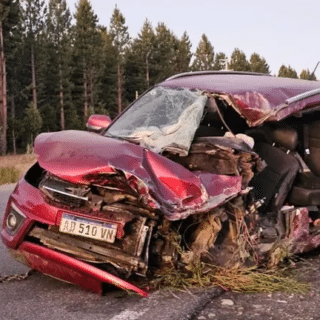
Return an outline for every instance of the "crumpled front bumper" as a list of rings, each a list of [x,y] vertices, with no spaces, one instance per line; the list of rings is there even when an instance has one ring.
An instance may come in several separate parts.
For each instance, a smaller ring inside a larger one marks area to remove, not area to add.
[[[19,260],[23,260],[30,268],[37,270],[42,273],[80,286],[88,290],[98,293],[102,293],[102,283],[109,283],[125,290],[133,291],[144,297],[148,296],[147,292],[103,270],[97,268],[89,264],[53,250],[27,241],[25,241],[20,245],[18,249],[14,251],[14,255],[18,257]]]
[[[47,275],[78,285],[86,289],[98,293],[102,293],[102,283],[109,283],[126,290],[130,290],[135,292],[142,296],[148,296],[148,293],[129,283],[113,275],[87,263],[76,259],[59,252],[37,244],[25,241],[25,237],[34,224],[38,222],[49,225],[55,225],[59,209],[49,205],[43,199],[38,189],[33,187],[22,178],[18,183],[14,191],[10,197],[5,214],[6,219],[11,206],[13,205],[25,215],[25,220],[17,232],[13,235],[8,233],[4,223],[2,227],[1,236],[3,243],[9,248],[11,253],[16,259],[29,266],[29,267]]]

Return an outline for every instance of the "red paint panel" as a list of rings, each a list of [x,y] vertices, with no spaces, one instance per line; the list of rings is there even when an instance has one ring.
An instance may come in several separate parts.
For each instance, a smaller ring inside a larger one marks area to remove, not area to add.
[[[184,202],[189,198],[188,204],[200,204],[204,201],[201,198],[202,194],[201,183],[200,179],[188,170],[180,165],[166,159],[161,156],[146,149],[145,153],[145,157],[148,163],[147,167],[150,175],[154,177],[153,181],[157,181],[157,187],[163,198],[177,204]]]
[[[220,175],[198,171],[197,173],[206,189],[208,193],[209,197],[219,196],[223,196],[228,197],[238,194],[241,190],[242,176],[234,176]]]
[[[35,152],[37,155],[40,166],[46,170],[64,179],[77,183],[81,177],[87,174],[92,173],[105,172],[103,173],[114,172],[115,164],[119,169],[125,168],[129,171],[139,170],[143,155],[143,149],[139,146],[127,142],[109,138],[83,131],[70,130],[52,133],[43,133],[36,137],[35,144]]]
[[[89,290],[96,292],[101,292],[101,284],[103,282],[112,284],[122,289],[133,291],[144,297],[148,296],[147,292],[113,275],[105,271],[103,271],[91,265],[50,249],[28,242],[24,242],[20,245],[19,249],[25,256],[31,267],[40,271],[41,272],[81,286]]]

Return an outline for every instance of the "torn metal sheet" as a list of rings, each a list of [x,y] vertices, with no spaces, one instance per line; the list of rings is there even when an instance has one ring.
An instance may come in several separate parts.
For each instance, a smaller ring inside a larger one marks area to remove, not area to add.
[[[297,113],[307,108],[314,107],[320,104],[320,93],[315,94],[314,90],[320,90],[320,85],[318,81],[310,81],[285,78],[281,78],[259,74],[254,75],[238,72],[232,74],[227,72],[221,72],[214,75],[209,73],[205,74],[187,74],[183,76],[170,78],[159,85],[170,87],[183,87],[191,89],[195,88],[204,90],[220,96],[224,99],[243,117],[244,117],[250,126],[255,126],[267,121],[278,121],[286,117],[291,114]],[[301,100],[295,100],[289,101],[294,97],[298,97],[308,92],[311,94],[306,94]],[[287,99],[289,103],[286,103]]]

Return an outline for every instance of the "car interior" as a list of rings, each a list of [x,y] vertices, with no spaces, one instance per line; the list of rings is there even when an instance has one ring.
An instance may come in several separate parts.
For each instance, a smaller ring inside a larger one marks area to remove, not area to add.
[[[222,136],[229,130],[234,134],[243,133],[253,138],[255,143],[253,150],[264,160],[267,166],[253,178],[250,184],[253,188],[255,199],[263,199],[263,204],[260,211],[268,212],[280,209],[287,198],[291,204],[299,206],[320,206],[320,112],[307,113],[289,117],[277,122],[267,122],[259,126],[250,128],[246,123],[245,119],[240,117],[234,109],[224,100],[217,99],[212,103],[208,102],[200,125],[195,134],[194,143],[199,137]]]

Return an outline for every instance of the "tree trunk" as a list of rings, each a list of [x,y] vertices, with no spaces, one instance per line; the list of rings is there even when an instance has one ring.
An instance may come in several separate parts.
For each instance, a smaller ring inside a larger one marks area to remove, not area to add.
[[[11,117],[14,122],[15,119],[15,111],[14,96],[12,96],[11,99]],[[12,129],[12,139],[13,149],[13,153],[16,154],[16,142],[15,131],[16,130]]]
[[[148,89],[150,84],[149,73],[149,58],[150,50],[146,55],[146,79],[147,89]]]
[[[6,69],[4,52],[3,39],[2,21],[0,21],[0,88],[0,129],[2,129],[0,134],[1,140],[1,153],[4,154],[7,152],[7,103],[6,80]]]
[[[32,44],[31,49],[31,59],[32,77],[32,88],[33,106],[36,110],[37,108],[37,96],[36,79],[35,63],[34,48]]]
[[[90,74],[89,85],[89,106],[88,106],[90,114],[93,114],[94,112],[94,71],[92,67]]]
[[[117,67],[117,98],[118,114],[120,114],[122,110],[122,86],[121,69],[120,64],[118,64]]]
[[[205,70],[206,72],[209,68],[208,67],[208,54],[205,54]]]
[[[60,89],[59,93],[60,101],[60,124],[61,130],[65,130],[65,124],[64,107],[64,103],[63,86],[62,71],[62,67],[60,62],[59,67],[59,78]]]
[[[88,75],[87,64],[85,59],[85,57],[83,62],[84,64],[84,75],[83,73],[84,79],[84,113],[84,121],[86,124],[88,112]]]

